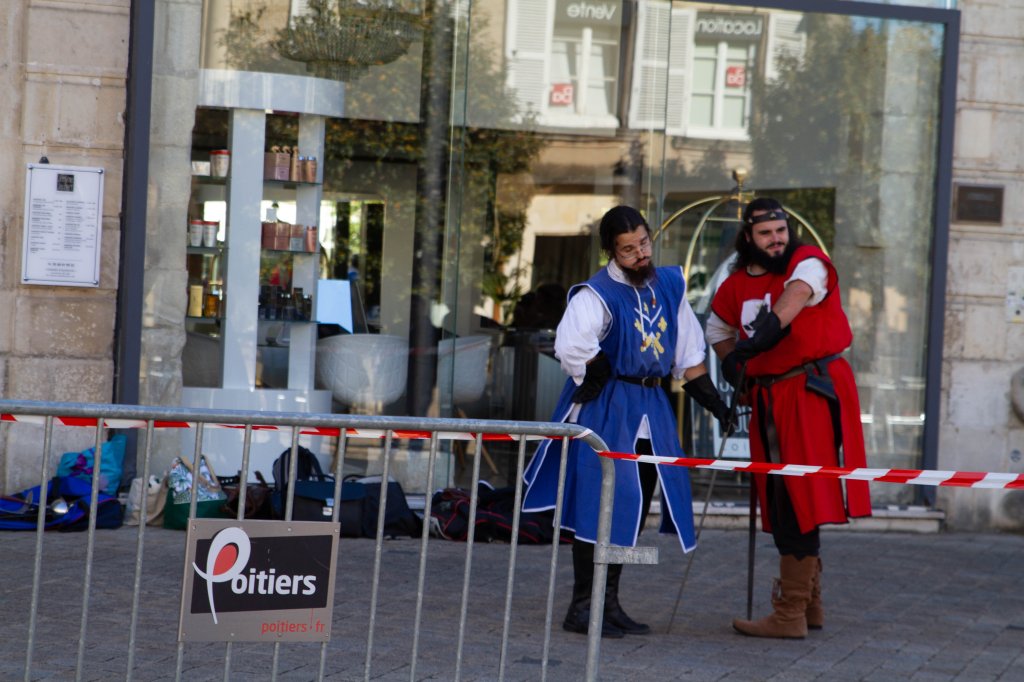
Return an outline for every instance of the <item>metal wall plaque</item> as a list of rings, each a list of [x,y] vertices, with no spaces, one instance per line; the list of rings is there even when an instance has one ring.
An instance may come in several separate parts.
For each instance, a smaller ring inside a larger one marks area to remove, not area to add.
[[[1000,186],[957,185],[955,186],[954,203],[954,220],[958,222],[968,222],[1002,224],[1002,213],[1004,188]]]
[[[100,278],[100,251],[103,199],[103,168],[61,166],[45,164],[28,164],[25,195],[22,271],[22,284],[61,286],[98,287]]]
[[[339,524],[323,522],[246,521],[201,518],[189,520],[178,641],[330,641]]]

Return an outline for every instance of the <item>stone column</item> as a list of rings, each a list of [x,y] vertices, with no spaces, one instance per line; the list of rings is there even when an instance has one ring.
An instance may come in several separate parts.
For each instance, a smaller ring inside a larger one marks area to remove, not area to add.
[[[140,403],[147,405],[180,406],[182,385],[181,354],[185,339],[184,326],[187,281],[185,240],[191,177],[190,161],[192,130],[197,102],[202,15],[202,0],[156,0],[149,177],[140,384]],[[155,442],[153,471],[161,471],[178,450],[180,435],[176,433],[159,433]]]

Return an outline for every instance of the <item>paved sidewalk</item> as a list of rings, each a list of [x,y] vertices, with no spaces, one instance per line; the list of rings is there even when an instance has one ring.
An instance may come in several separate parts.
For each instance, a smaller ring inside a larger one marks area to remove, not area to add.
[[[667,631],[686,561],[674,539],[646,530],[640,544],[658,544],[662,558],[658,565],[625,567],[621,599],[631,615],[652,625],[655,634],[601,642],[601,680],[923,680],[1024,680],[1024,537],[1008,535],[917,534],[827,531],[823,538],[825,629],[800,641],[746,639],[731,630],[731,617],[744,615],[746,604],[746,531],[705,529],[672,629]],[[136,529],[97,531],[83,680],[108,680],[125,678]],[[46,534],[41,603],[31,679],[75,679],[86,534]],[[152,528],[146,530],[143,595],[133,680],[172,679],[177,653],[176,635],[185,533]],[[400,538],[385,543],[371,679],[408,681],[419,552],[417,540]],[[432,538],[416,679],[454,680],[465,545]],[[331,680],[363,680],[374,547],[373,541],[341,539],[332,640],[328,646],[326,677]],[[509,545],[480,543],[474,547],[471,592],[461,667],[462,680],[497,680]],[[519,548],[506,680],[540,680],[550,547]],[[0,603],[9,623],[0,642],[0,680],[23,678],[35,534],[11,532],[2,536],[5,572]],[[586,638],[560,630],[571,581],[570,550],[560,547],[548,680],[580,680],[586,655]],[[230,650],[232,680],[263,680],[271,678],[273,645],[236,643]],[[185,647],[183,680],[223,680],[225,645],[190,644]],[[278,680],[316,679],[320,645],[285,644],[279,648]],[[766,614],[777,559],[768,535],[758,534],[754,616]]]

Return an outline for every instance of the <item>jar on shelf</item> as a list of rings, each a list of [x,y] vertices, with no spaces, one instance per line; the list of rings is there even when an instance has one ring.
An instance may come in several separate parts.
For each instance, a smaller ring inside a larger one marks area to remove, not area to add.
[[[190,220],[188,227],[188,245],[192,247],[200,247],[203,243],[203,234],[204,226],[206,221],[200,220]]]
[[[216,318],[220,316],[220,299],[219,290],[212,286],[205,293],[203,316],[210,318]]]
[[[277,250],[286,251],[290,249],[291,229],[291,224],[282,222],[275,223],[275,242],[274,249]]]
[[[203,285],[189,285],[189,295],[187,315],[190,317],[203,317]]]
[[[296,224],[290,226],[290,237],[288,250],[295,252],[300,252],[305,251],[305,226]]]
[[[227,177],[230,165],[230,151],[225,149],[213,150],[210,153],[211,176],[216,177]]]
[[[275,248],[275,242],[277,226],[277,222],[263,222],[261,225],[261,248],[264,249],[271,250]]]
[[[203,229],[202,244],[203,246],[212,248],[217,246],[217,237],[219,230],[219,222],[215,221],[203,221]]]

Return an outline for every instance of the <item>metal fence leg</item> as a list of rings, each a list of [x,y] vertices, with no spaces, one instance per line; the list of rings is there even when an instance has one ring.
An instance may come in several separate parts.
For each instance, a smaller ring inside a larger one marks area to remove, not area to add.
[[[196,423],[196,431],[193,458],[193,473],[197,470],[202,445],[205,423],[200,421]],[[184,660],[184,641],[180,639],[181,634],[179,631],[179,639],[176,660],[175,678],[176,682],[180,682],[181,678]],[[190,496],[189,522],[195,518],[197,507],[197,495],[194,490]],[[182,585],[184,587],[189,566],[183,564]],[[179,623],[183,620],[184,612],[184,605],[183,603],[179,615]],[[228,647],[225,655],[226,663],[230,660],[230,647]]]
[[[522,478],[525,462],[526,439],[520,438],[519,442],[516,471],[516,479],[513,510],[513,520],[511,533],[508,575],[506,587],[506,595],[501,646],[499,661],[499,682],[503,682],[507,663],[509,628],[510,624],[518,542],[518,534],[520,525],[522,494]]]
[[[370,623],[368,631],[366,656],[364,670],[364,679],[368,682],[370,681],[374,634],[379,591],[385,516],[387,500],[388,484],[390,473],[390,459],[394,434],[393,430],[388,430],[385,437],[385,446],[383,456],[383,462],[375,544],[374,568],[371,592]]]
[[[480,464],[481,457],[477,456],[473,460],[473,469],[471,485],[469,523],[466,544],[466,553],[464,571],[456,662],[455,680],[458,682],[461,678],[462,655],[465,635],[465,622],[467,617],[473,550],[475,539],[476,519],[479,496]],[[482,450],[482,434],[476,433],[476,454]]]
[[[614,463],[603,456],[600,460],[602,475],[598,530],[595,546],[594,564],[588,635],[588,645],[586,667],[586,680],[591,681],[596,680],[598,674],[601,637],[603,624],[605,592],[607,576],[608,550],[609,546],[615,481]]]
[[[291,452],[289,462],[289,482],[294,482],[297,469],[297,454],[299,429],[293,426],[291,437]],[[276,680],[278,668],[280,649],[280,642],[274,642],[272,659],[271,680]],[[249,454],[249,448],[251,444],[251,425],[247,425],[243,455],[243,459],[247,461]],[[291,509],[293,494],[288,494],[288,510],[286,514],[286,519],[291,520]],[[243,478],[240,482],[240,493],[244,491],[247,481]],[[245,500],[240,497],[239,515],[245,514],[241,503]],[[293,483],[288,488],[294,489]],[[228,682],[227,677],[224,682]]]
[[[49,476],[49,463],[53,426],[53,416],[46,416],[44,423],[44,438],[42,462],[41,466],[40,507],[37,520],[36,541],[28,637],[25,664],[24,681],[28,682],[31,678],[32,658],[36,625],[36,616],[38,607],[41,572],[42,541],[45,528],[46,486]]]
[[[140,518],[137,534],[137,544],[131,613],[131,620],[129,632],[129,648],[126,672],[126,682],[131,682],[133,673],[136,637],[140,604],[141,581],[142,577],[145,530],[148,523],[147,489],[149,480],[154,429],[154,420],[150,419],[147,423],[146,434],[146,441],[142,474],[142,490]]]
[[[561,525],[567,462],[569,445],[571,441],[568,437],[563,437],[562,442],[554,516],[554,530],[551,553],[546,610],[544,641],[542,659],[541,680],[546,680],[550,651],[550,643],[553,614],[554,591],[557,573],[558,553],[561,537]]]
[[[103,418],[99,417],[96,424],[96,432],[91,493],[89,507],[90,511],[88,522],[86,560],[84,579],[81,619],[76,670],[76,681],[81,679],[84,663],[90,593],[95,544],[96,516],[94,512],[97,508],[102,454]]]
[[[410,668],[410,682],[415,682],[418,657],[420,626],[422,618],[428,542],[429,538],[432,506],[432,496],[430,492],[433,488],[434,472],[438,448],[438,432],[432,432],[430,440],[428,463],[426,477],[424,515],[421,537],[417,590],[413,637]]]
[[[335,447],[335,465],[334,474],[335,480],[334,503],[332,514],[332,522],[338,524],[340,519],[341,497],[341,492],[343,485],[343,469],[347,448],[347,431],[344,427],[340,427]],[[320,656],[317,680],[322,681],[325,677],[328,642],[324,640],[320,647]],[[339,533],[339,546],[340,544],[340,531]]]

